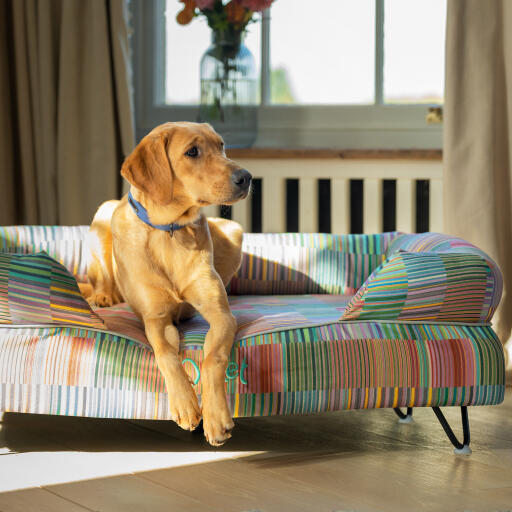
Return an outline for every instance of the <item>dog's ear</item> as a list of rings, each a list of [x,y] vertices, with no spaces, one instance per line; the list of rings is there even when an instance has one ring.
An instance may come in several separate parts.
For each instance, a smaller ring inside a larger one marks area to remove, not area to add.
[[[173,174],[167,151],[167,146],[169,142],[168,133],[162,133],[158,135],[149,135],[143,138],[133,151],[125,160],[121,169],[121,175],[132,185],[149,195],[150,198],[159,204],[166,205],[172,201],[173,193]]]

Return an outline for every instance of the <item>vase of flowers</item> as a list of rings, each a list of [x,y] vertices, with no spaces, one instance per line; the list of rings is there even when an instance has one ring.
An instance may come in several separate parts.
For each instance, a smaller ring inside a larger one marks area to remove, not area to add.
[[[201,96],[199,112],[199,121],[208,122],[224,137],[227,147],[250,147],[257,137],[258,83],[257,66],[253,55],[244,43],[247,26],[257,20],[256,14],[271,5],[274,0],[231,0],[225,3],[221,0],[180,0],[184,5],[184,9],[176,16],[179,24],[188,24],[195,17],[203,15],[212,31],[211,44],[202,57],[200,64]]]

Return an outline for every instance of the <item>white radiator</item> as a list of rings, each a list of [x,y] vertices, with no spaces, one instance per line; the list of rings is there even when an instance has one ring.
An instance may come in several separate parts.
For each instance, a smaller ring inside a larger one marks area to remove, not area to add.
[[[396,180],[396,230],[407,232],[414,232],[416,228],[416,181],[425,180],[429,182],[429,231],[443,231],[443,201],[442,162],[438,160],[394,160],[290,159],[258,159],[237,160],[237,162],[249,170],[255,179],[260,178],[262,182],[262,219],[261,223],[263,232],[286,232],[286,179],[297,179],[299,183],[299,215],[298,224],[300,232],[318,232],[318,179],[328,179],[331,183],[331,199],[330,203],[331,229],[333,233],[349,233],[351,224],[350,213],[350,180],[363,180],[363,233],[377,233],[383,231],[383,180]],[[251,197],[232,206],[232,219],[242,224],[245,231],[251,232]],[[205,208],[205,213],[209,216],[220,216],[219,206]]]

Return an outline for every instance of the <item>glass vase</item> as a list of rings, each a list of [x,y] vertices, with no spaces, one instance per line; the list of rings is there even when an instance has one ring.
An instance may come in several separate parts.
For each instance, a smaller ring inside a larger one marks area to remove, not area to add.
[[[212,43],[202,57],[200,67],[201,95],[199,114],[200,121],[210,123],[223,137],[227,147],[250,147],[255,141],[257,134],[258,78],[255,60],[251,52],[245,45],[243,32],[232,31],[214,32],[212,34]]]

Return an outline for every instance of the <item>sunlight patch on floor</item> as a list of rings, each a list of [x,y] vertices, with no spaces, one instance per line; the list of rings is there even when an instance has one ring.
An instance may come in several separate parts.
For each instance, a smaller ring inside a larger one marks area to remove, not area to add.
[[[60,451],[54,452],[11,453],[0,457],[0,492],[11,491],[55,484],[65,483],[119,475],[205,463],[229,459],[233,457],[244,457],[263,452],[116,452],[90,452]]]

